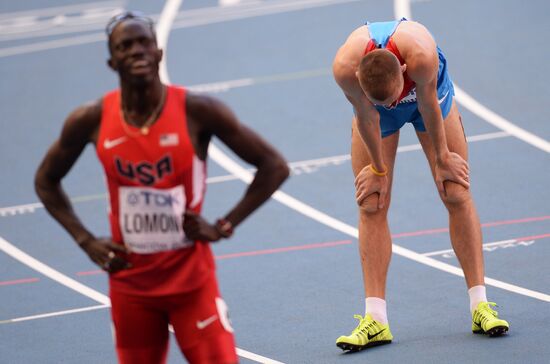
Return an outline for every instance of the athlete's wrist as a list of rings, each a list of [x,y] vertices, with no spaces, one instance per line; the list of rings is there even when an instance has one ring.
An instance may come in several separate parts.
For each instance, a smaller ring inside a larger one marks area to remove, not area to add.
[[[216,229],[220,236],[224,238],[228,238],[232,236],[234,230],[233,228],[233,224],[228,220],[224,218],[221,218],[216,221],[215,226]]]
[[[369,167],[372,173],[378,176],[382,177],[387,175],[388,171],[388,170],[387,166],[383,165],[383,168],[377,168],[372,164],[370,164]]]

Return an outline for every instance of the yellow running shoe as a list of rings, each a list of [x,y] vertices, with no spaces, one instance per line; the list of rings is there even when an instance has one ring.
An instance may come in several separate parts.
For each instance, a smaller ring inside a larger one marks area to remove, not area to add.
[[[390,331],[388,324],[384,325],[376,321],[368,314],[364,317],[357,315],[353,316],[360,321],[358,326],[353,330],[350,336],[340,336],[336,341],[336,345],[343,350],[353,352],[362,350],[371,347],[391,343],[393,337]]]
[[[477,306],[472,315],[472,332],[478,334],[486,334],[492,337],[505,334],[509,329],[509,325],[507,321],[498,318],[498,313],[489,306],[496,306],[496,303],[492,302],[480,302]]]

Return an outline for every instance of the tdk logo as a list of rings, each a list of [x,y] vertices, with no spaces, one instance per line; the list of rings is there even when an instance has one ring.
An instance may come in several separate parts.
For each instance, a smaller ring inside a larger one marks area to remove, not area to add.
[[[128,204],[133,205],[141,204],[149,206],[156,206],[161,207],[179,205],[180,203],[174,196],[166,194],[161,193],[157,193],[150,191],[141,191],[138,193],[130,193],[127,198]]]

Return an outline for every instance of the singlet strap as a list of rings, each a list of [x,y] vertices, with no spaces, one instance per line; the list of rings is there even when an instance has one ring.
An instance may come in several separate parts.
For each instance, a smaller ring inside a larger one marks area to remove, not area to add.
[[[395,31],[398,25],[403,21],[408,21],[404,17],[398,20],[385,22],[376,22],[372,23],[368,22],[366,24],[369,30],[370,38],[374,43],[376,48],[386,48],[387,45],[391,37]]]

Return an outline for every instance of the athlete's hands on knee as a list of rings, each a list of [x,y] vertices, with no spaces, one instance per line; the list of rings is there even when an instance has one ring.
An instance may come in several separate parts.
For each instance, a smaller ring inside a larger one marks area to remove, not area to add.
[[[188,210],[184,212],[183,221],[183,227],[186,237],[192,240],[198,240],[214,242],[219,240],[223,237],[220,233],[216,226],[207,222],[202,216],[192,211]]]
[[[107,238],[91,238],[79,243],[79,246],[87,253],[91,260],[99,266],[105,271],[111,273],[115,273],[122,270],[131,268],[131,264],[124,258],[125,254],[129,253],[128,249],[125,246],[118,244]]]
[[[379,209],[383,209],[385,205],[388,191],[388,179],[387,175],[375,174],[370,165],[366,165],[358,174],[355,180],[356,196],[356,201],[360,208],[368,212],[374,212]]]
[[[451,181],[461,185],[468,190],[470,186],[469,169],[468,162],[462,158],[458,153],[450,152],[441,157],[436,160],[435,169],[435,177],[438,190],[442,195],[446,195],[444,184],[445,181]]]

